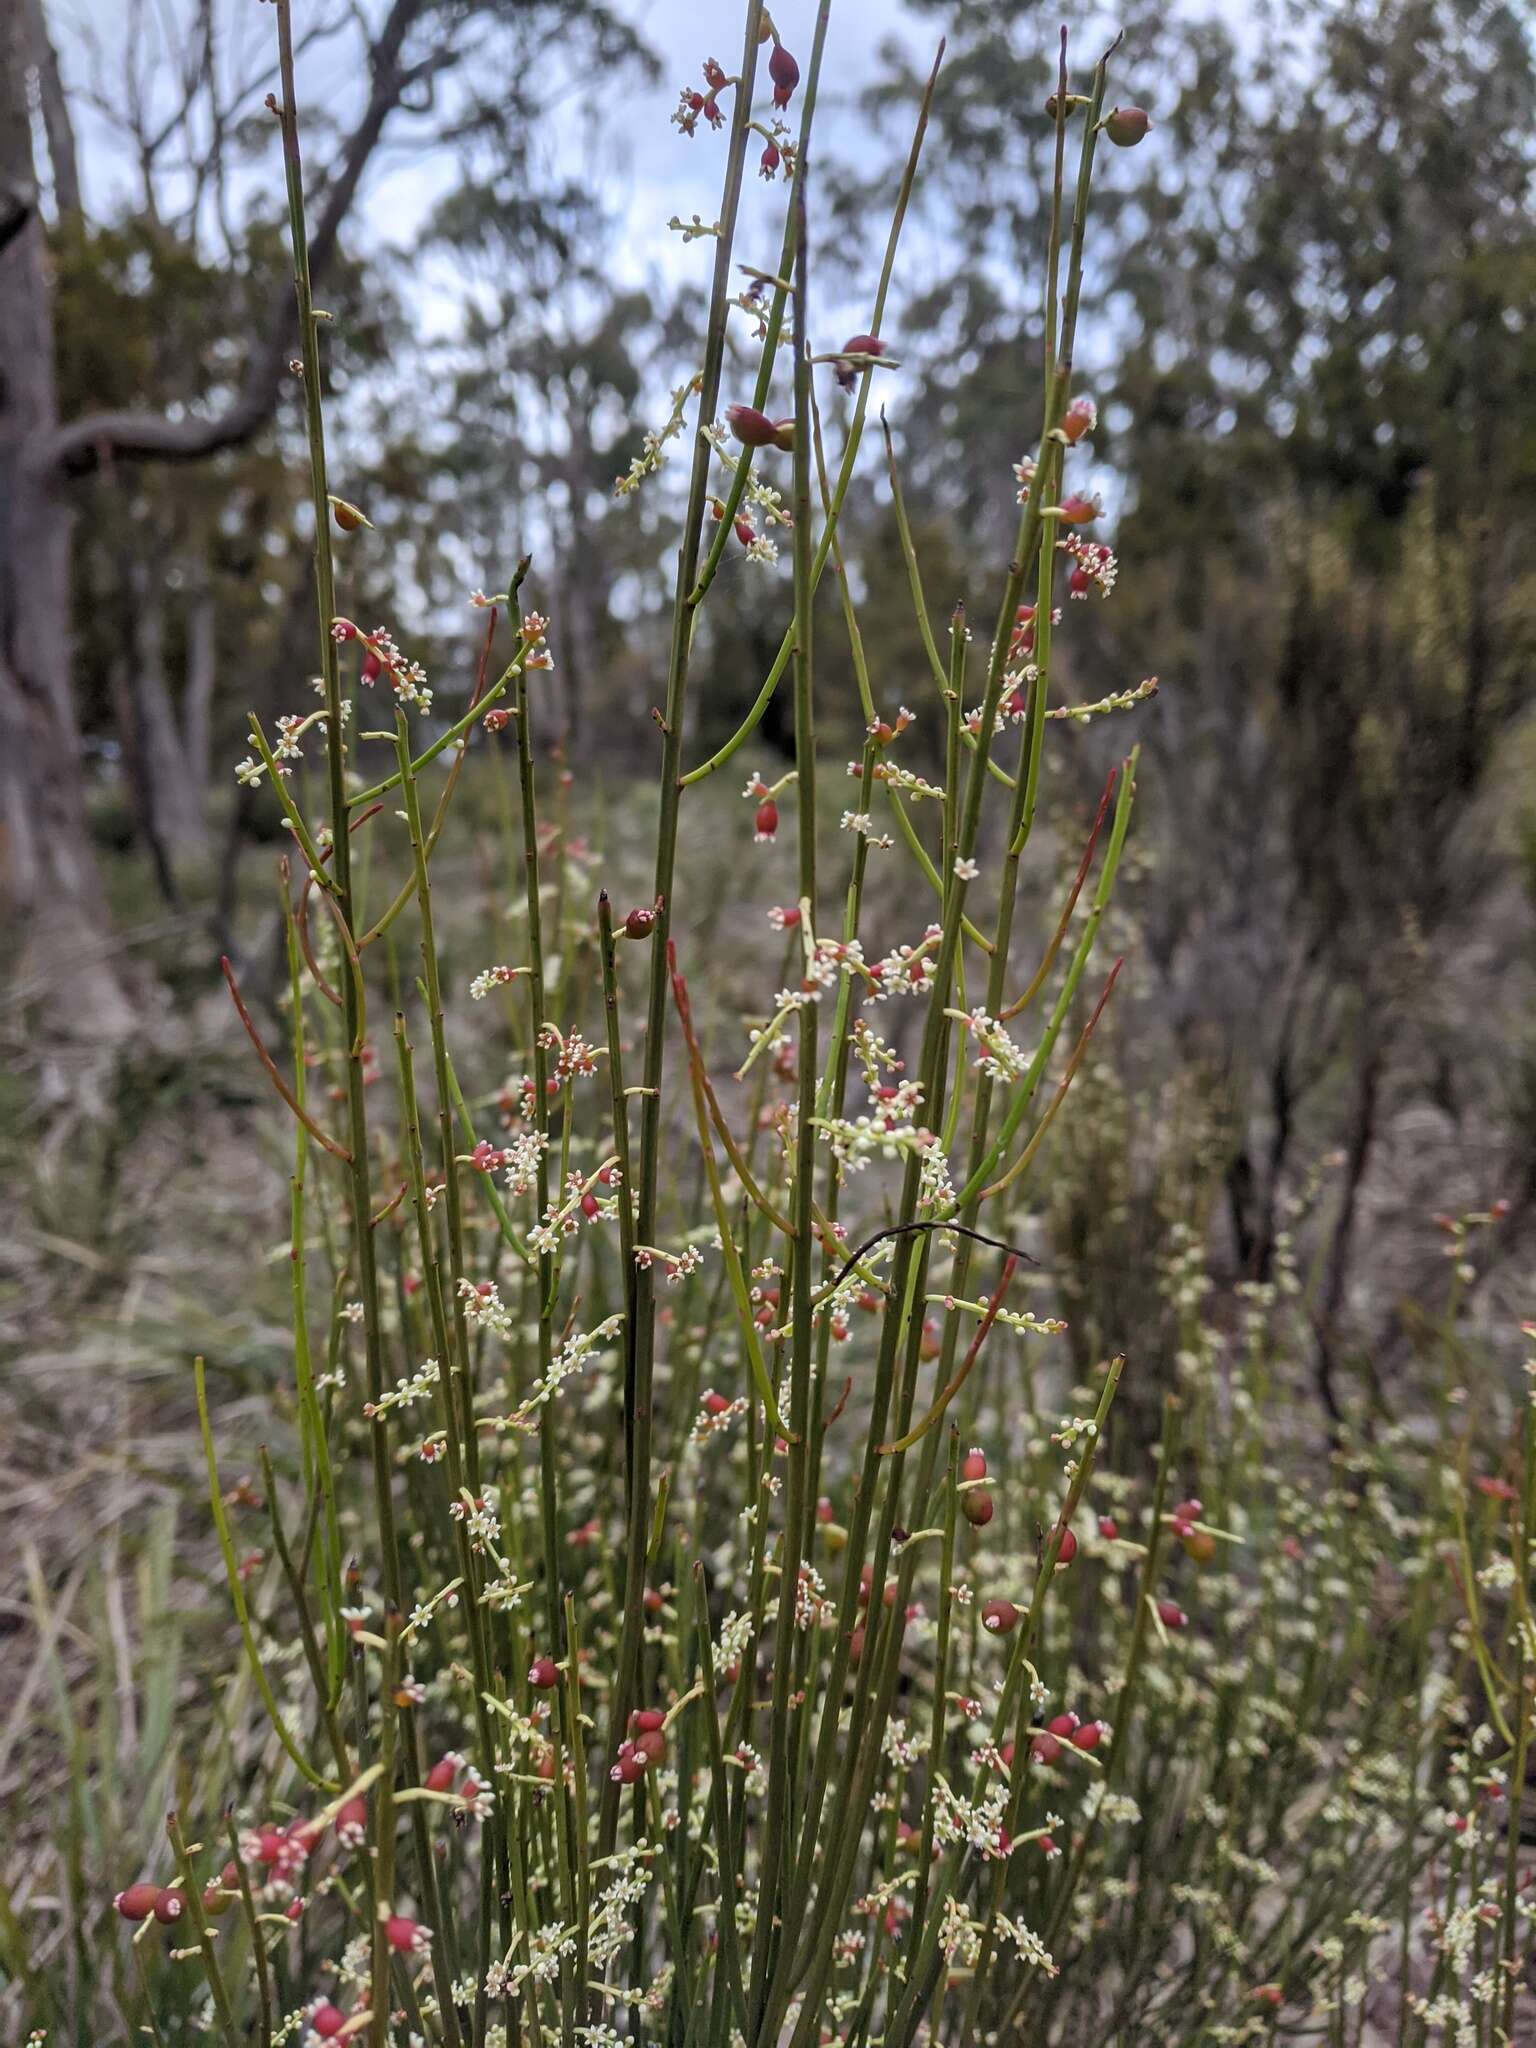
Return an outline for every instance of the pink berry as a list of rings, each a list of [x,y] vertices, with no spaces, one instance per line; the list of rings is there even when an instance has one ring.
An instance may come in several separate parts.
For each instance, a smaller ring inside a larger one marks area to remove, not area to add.
[[[1068,1711],[1054,1717],[1048,1724],[1049,1733],[1058,1738],[1068,1738],[1074,1735],[1079,1726],[1079,1720],[1075,1713]]]
[[[981,1449],[972,1447],[960,1461],[959,1474],[962,1481],[974,1482],[986,1478],[988,1469],[986,1457]]]
[[[1073,1731],[1071,1738],[1073,1745],[1083,1751],[1093,1751],[1098,1747],[1102,1737],[1102,1724],[1094,1721],[1085,1723]]]
[[[409,1953],[425,1948],[428,1942],[427,1930],[415,1920],[405,1916],[394,1915],[387,1918],[385,1924],[385,1936],[387,1944],[398,1952]]]

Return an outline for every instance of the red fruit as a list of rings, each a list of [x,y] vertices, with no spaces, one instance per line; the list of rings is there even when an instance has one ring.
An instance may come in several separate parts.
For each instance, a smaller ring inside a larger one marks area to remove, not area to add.
[[[481,722],[484,729],[489,732],[496,733],[504,730],[510,720],[510,713],[507,709],[497,706],[488,711]]]
[[[1073,1731],[1071,1738],[1073,1745],[1081,1750],[1091,1752],[1097,1748],[1102,1738],[1102,1726],[1098,1721],[1085,1723]]]
[[[371,648],[365,655],[361,664],[359,680],[362,684],[370,685],[376,681],[383,672],[383,665],[378,655]]]
[[[1008,1635],[1018,1623],[1019,1615],[1016,1606],[1008,1600],[999,1598],[987,1601],[981,1611],[982,1626],[992,1634]]]
[[[346,2018],[342,2011],[329,2001],[322,2001],[310,2015],[310,2024],[315,2036],[324,2039],[333,2038],[340,2034],[346,2023]]]
[[[787,107],[800,78],[799,65],[792,55],[781,43],[776,43],[768,61],[768,70],[774,86],[773,105],[780,110]]]
[[[554,1660],[546,1655],[535,1658],[530,1665],[528,1675],[530,1684],[537,1690],[550,1690],[555,1688],[559,1681],[559,1672]]]
[[[770,841],[775,837],[779,822],[779,814],[776,802],[772,797],[767,797],[759,806],[755,816],[755,835],[758,841]]]
[[[600,1204],[595,1194],[589,1189],[582,1195],[579,1206],[584,1216],[590,1220],[599,1214]]]
[[[703,1396],[702,1405],[706,1413],[712,1416],[718,1416],[726,1412],[731,1404],[728,1398],[712,1389]]]
[[[1069,592],[1071,596],[1078,597],[1086,595],[1091,587],[1092,579],[1084,568],[1078,563],[1070,572],[1068,580]]]
[[[651,1759],[633,1743],[626,1741],[619,1746],[616,1759],[609,1774],[613,1780],[626,1784],[634,1784],[644,1773]]]
[[[1074,445],[1092,431],[1097,421],[1097,409],[1092,399],[1081,395],[1069,405],[1061,421],[1061,432],[1069,444]]]
[[[1188,1625],[1188,1615],[1172,1600],[1162,1600],[1157,1603],[1157,1614],[1164,1627],[1170,1630],[1179,1630]]]
[[[1174,1516],[1188,1522],[1200,1521],[1204,1511],[1202,1501],[1196,1497],[1189,1497],[1176,1505],[1172,1511]]]
[[[626,915],[623,928],[625,936],[632,940],[641,940],[650,936],[656,921],[655,910],[637,906]]]
[[[646,1588],[642,1597],[642,1602],[644,1610],[647,1614],[654,1615],[662,1612],[664,1604],[663,1595],[656,1588]]]
[[[366,1802],[362,1795],[346,1801],[338,1811],[336,1818],[336,1833],[338,1842],[347,1847],[360,1846],[366,1838],[367,1810]]]
[[[1049,1859],[1055,1857],[1059,1852],[1058,1847],[1051,1836],[1047,1835],[1040,1838],[1038,1845],[1043,1855]]]
[[[185,1910],[186,1901],[181,1891],[173,1887],[166,1887],[157,1892],[152,1908],[155,1919],[163,1924],[173,1924],[180,1919]]]
[[[861,333],[845,342],[840,352],[843,357],[860,357],[876,360],[885,353],[885,345],[879,337]],[[845,362],[838,365],[836,373],[839,385],[846,391],[854,390],[859,370],[854,365]]]
[[[1118,1526],[1114,1518],[1109,1516],[1101,1516],[1098,1521],[1098,1534],[1104,1541],[1111,1542],[1118,1539]]]
[[[1106,118],[1103,124],[1105,132],[1112,143],[1121,148],[1133,147],[1144,139],[1152,124],[1149,116],[1144,109],[1137,107],[1122,108],[1116,107]]]
[[[972,1526],[978,1528],[986,1526],[992,1518],[994,1510],[992,1498],[984,1488],[976,1488],[960,1496],[962,1511]]]
[[[305,1900],[300,1897],[295,1897],[289,1903],[286,1909],[286,1916],[290,1922],[296,1922],[302,1918],[305,1908]]]
[[[1047,1725],[1051,1735],[1060,1738],[1071,1738],[1079,1728],[1079,1720],[1075,1713],[1068,1711],[1054,1717]]]
[[[760,161],[760,174],[766,178],[772,178],[780,166],[781,154],[776,144],[770,140],[764,149]]]
[[[386,1943],[398,1952],[409,1953],[425,1948],[428,1942],[427,1931],[415,1920],[405,1916],[392,1915],[385,1922]]]
[[[852,1630],[850,1637],[849,1651],[851,1664],[856,1666],[860,1663],[865,1642],[866,1631],[861,1623]]]
[[[1062,524],[1075,525],[1090,523],[1098,517],[1101,509],[1097,500],[1078,494],[1072,494],[1061,499],[1059,511]]]
[[[758,409],[749,405],[738,404],[727,407],[726,420],[731,432],[745,447],[762,448],[775,444],[776,429],[774,422]]]
[[[656,1732],[665,1728],[665,1714],[659,1710],[636,1710],[630,1714],[630,1730],[632,1734]]]
[[[131,1922],[141,1922],[148,1918],[153,1910],[161,1888],[149,1881],[140,1881],[129,1886],[115,1895],[113,1905],[123,1918]]]
[[[256,1831],[254,1847],[254,1859],[264,1865],[272,1865],[281,1859],[284,1853],[284,1837],[282,1831],[269,1826]]]
[[[456,1757],[444,1756],[430,1768],[425,1779],[425,1788],[430,1791],[443,1792],[451,1790],[457,1777],[460,1763]]]
[[[658,1765],[664,1762],[666,1757],[666,1743],[664,1735],[658,1729],[640,1732],[634,1739],[633,1748],[648,1761]]]
[[[1271,1983],[1256,1987],[1251,1994],[1254,2001],[1277,2008],[1284,2003],[1284,1995],[1282,1986]]]
[[[1011,1741],[1004,1744],[999,1753],[1005,1768],[1011,1770],[1015,1752],[1015,1745]]]
[[[816,1507],[816,1516],[818,1523],[825,1525],[835,1521],[835,1512],[833,1503],[829,1497],[823,1496],[818,1499]]]
[[[1505,1478],[1494,1476],[1476,1476],[1473,1482],[1477,1489],[1489,1498],[1505,1502],[1509,1502],[1517,1497],[1517,1489]]]
[[[1183,1537],[1182,1546],[1186,1554],[1197,1563],[1204,1564],[1211,1562],[1216,1555],[1217,1545],[1215,1536],[1206,1529],[1194,1529]]]
[[[1069,1528],[1061,1531],[1056,1561],[1060,1565],[1070,1564],[1077,1554],[1077,1540],[1073,1531]]]
[[[1061,1742],[1056,1736],[1048,1732],[1041,1732],[1034,1737],[1031,1744],[1031,1752],[1035,1761],[1044,1766],[1050,1766],[1059,1759],[1061,1752]]]
[[[960,1478],[964,1481],[976,1481],[986,1478],[988,1469],[986,1459],[982,1449],[973,1447],[965,1455],[960,1462],[959,1471]]]

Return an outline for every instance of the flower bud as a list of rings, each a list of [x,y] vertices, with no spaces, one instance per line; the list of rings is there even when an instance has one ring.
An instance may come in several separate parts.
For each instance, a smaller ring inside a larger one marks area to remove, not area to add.
[[[488,732],[495,733],[502,731],[509,722],[510,712],[504,707],[496,706],[486,713],[482,721],[483,728]]]
[[[768,71],[774,85],[773,105],[780,109],[787,107],[800,78],[799,66],[792,54],[776,41],[768,61]]]
[[[1152,124],[1146,111],[1138,107],[1122,108],[1116,107],[1105,119],[1103,125],[1109,140],[1119,148],[1133,147],[1144,139]]]

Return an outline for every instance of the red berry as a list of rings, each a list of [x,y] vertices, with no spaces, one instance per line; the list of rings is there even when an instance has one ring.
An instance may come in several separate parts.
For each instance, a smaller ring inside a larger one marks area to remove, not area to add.
[[[385,1934],[387,1944],[398,1952],[409,1953],[427,1946],[427,1932],[418,1922],[406,1916],[394,1915],[385,1920]]]
[[[590,1220],[599,1214],[600,1206],[598,1197],[589,1189],[583,1193],[579,1205],[584,1216]]]
[[[1054,1717],[1047,1725],[1051,1735],[1060,1738],[1069,1738],[1078,1730],[1079,1720],[1075,1713],[1068,1711]]]
[[[1056,1561],[1060,1565],[1070,1564],[1077,1554],[1077,1540],[1074,1533],[1069,1527],[1061,1531]]]
[[[982,1626],[991,1633],[1005,1635],[1010,1633],[1017,1624],[1019,1616],[1016,1606],[1008,1600],[999,1598],[987,1601],[981,1611]]]
[[[1157,1603],[1157,1614],[1164,1627],[1170,1630],[1178,1630],[1187,1626],[1188,1616],[1176,1603],[1170,1600],[1162,1600]]]
[[[775,837],[779,822],[779,815],[777,803],[771,796],[761,802],[755,816],[755,835],[758,841],[769,841]]]
[[[1071,1738],[1073,1745],[1083,1751],[1093,1751],[1098,1747],[1102,1737],[1102,1724],[1094,1721],[1085,1723],[1073,1731]]]
[[[758,409],[750,405],[736,404],[727,408],[726,419],[731,432],[745,447],[759,448],[774,445],[776,430],[774,422]]]
[[[833,1503],[829,1497],[823,1496],[818,1499],[816,1507],[816,1516],[818,1523],[824,1525],[833,1523],[835,1519],[835,1512]]]
[[[1118,147],[1127,148],[1140,143],[1149,131],[1152,124],[1149,116],[1144,109],[1137,107],[1122,108],[1116,107],[1106,118],[1103,125],[1109,140]]]
[[[655,913],[653,909],[636,907],[629,912],[625,920],[623,928],[626,937],[632,940],[640,940],[649,937],[655,925]]]
[[[866,1630],[861,1623],[851,1631],[849,1646],[850,1662],[855,1666],[860,1663],[865,1642]]]
[[[636,1710],[630,1714],[630,1729],[633,1734],[661,1731],[665,1725],[665,1715],[661,1710]]]
[[[658,1765],[664,1762],[666,1757],[666,1743],[664,1734],[659,1730],[641,1731],[634,1739],[633,1748],[648,1761]]]
[[[323,2039],[333,2038],[340,2034],[346,2023],[346,2018],[342,2011],[329,2001],[322,2001],[311,2013],[310,2024],[315,2035]]]
[[[148,1918],[154,1909],[161,1887],[147,1881],[140,1881],[129,1886],[115,1895],[113,1904],[122,1917],[132,1922],[141,1922]]]
[[[975,1481],[983,1479],[987,1476],[987,1462],[982,1449],[972,1447],[960,1461],[959,1474],[962,1481]]]
[[[376,681],[383,671],[383,665],[378,655],[371,648],[364,656],[360,669],[360,681],[366,685],[370,685]]]
[[[336,1818],[336,1833],[338,1841],[344,1846],[353,1847],[361,1845],[366,1838],[367,1808],[365,1798],[359,1796],[347,1801],[338,1811]]]
[[[643,1775],[650,1760],[646,1754],[628,1740],[620,1745],[615,1762],[611,1768],[610,1775],[613,1780],[626,1784],[633,1784]]]
[[[1101,1516],[1098,1521],[1098,1535],[1107,1542],[1112,1542],[1118,1539],[1118,1526],[1114,1518],[1109,1516]]]
[[[860,334],[852,337],[844,343],[840,353],[845,358],[861,357],[876,360],[885,353],[885,345],[879,337],[867,334]],[[846,391],[854,390],[858,372],[853,364],[845,362],[838,365],[836,373],[838,383]]]
[[[167,1887],[158,1891],[152,1908],[155,1919],[163,1924],[173,1924],[180,1919],[185,1910],[185,1899],[179,1888]]]
[[[559,1683],[558,1669],[553,1659],[545,1654],[534,1659],[530,1665],[528,1675],[530,1684],[537,1690],[551,1690]]]
[[[965,1518],[976,1528],[985,1527],[992,1518],[994,1510],[992,1498],[984,1488],[976,1488],[962,1495],[961,1504]]]
[[[729,1399],[722,1394],[712,1390],[705,1393],[702,1399],[702,1405],[706,1413],[712,1416],[718,1416],[726,1412],[731,1405]]]
[[[1057,1737],[1048,1732],[1041,1732],[1034,1737],[1031,1744],[1032,1755],[1035,1761],[1044,1766],[1050,1766],[1059,1759],[1061,1752],[1061,1743]]]
[[[1176,1505],[1172,1512],[1174,1516],[1188,1522],[1200,1521],[1204,1511],[1202,1501],[1196,1497],[1189,1497]]]
[[[773,105],[780,109],[787,107],[801,76],[798,63],[789,51],[776,42],[768,63],[768,70],[774,86]]]
[[[1092,399],[1086,396],[1080,396],[1072,401],[1063,416],[1061,423],[1061,431],[1068,443],[1074,445],[1093,429],[1097,420],[1097,409]]]
[[[444,1756],[431,1767],[424,1781],[426,1790],[437,1792],[446,1792],[452,1788],[458,1775],[459,1760],[452,1756]]]

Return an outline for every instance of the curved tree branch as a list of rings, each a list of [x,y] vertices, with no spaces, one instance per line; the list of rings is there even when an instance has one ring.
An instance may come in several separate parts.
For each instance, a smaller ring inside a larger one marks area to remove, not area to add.
[[[295,344],[295,316],[291,284],[285,277],[275,289],[264,338],[252,355],[239,390],[223,410],[204,418],[173,419],[152,411],[122,410],[91,413],[55,428],[30,455],[39,470],[75,480],[116,461],[195,461],[248,441],[271,417]],[[402,67],[400,57],[408,32],[427,8],[428,0],[395,0],[370,54],[371,87],[367,106],[347,141],[320,208],[310,246],[310,273],[318,279],[327,267],[369,161],[405,91],[420,74],[420,67]]]

